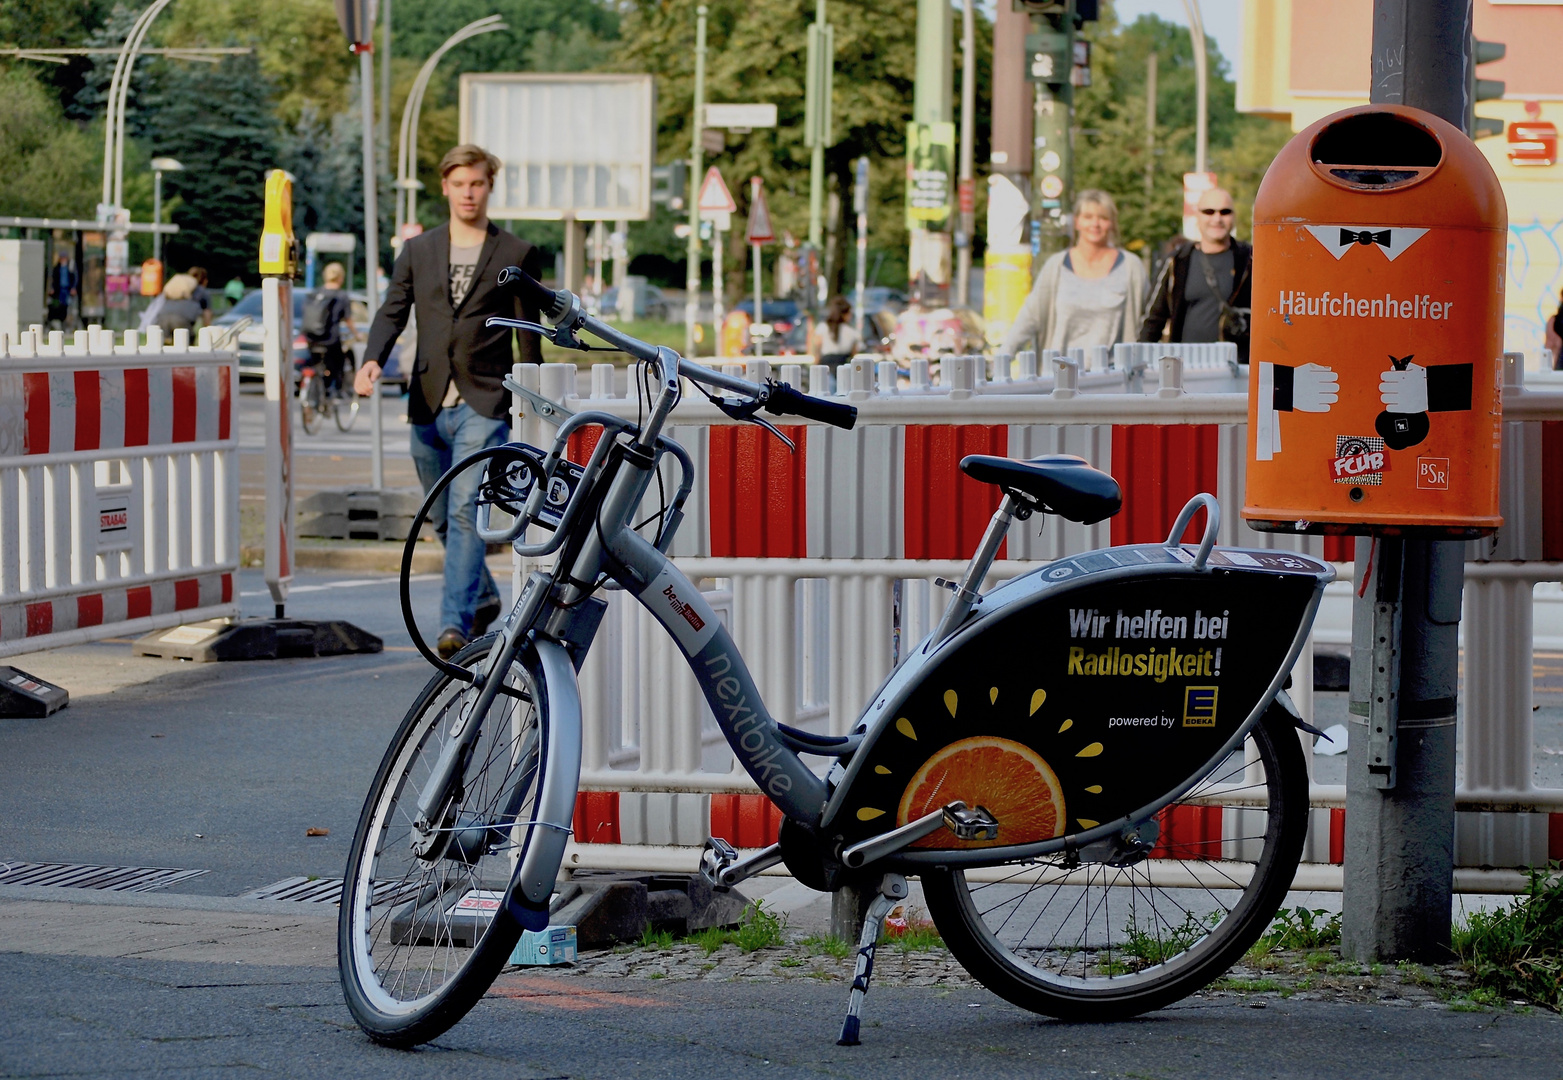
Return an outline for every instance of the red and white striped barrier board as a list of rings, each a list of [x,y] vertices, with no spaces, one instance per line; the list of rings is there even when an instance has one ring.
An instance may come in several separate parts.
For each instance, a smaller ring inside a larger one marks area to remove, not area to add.
[[[237,359],[232,352],[214,352],[208,329],[193,350],[181,334],[167,347],[156,330],[143,339],[129,330],[122,339],[96,329],[78,332],[68,345],[61,334],[24,333],[0,352],[0,656],[141,631],[238,612],[233,578],[239,561],[238,519]]]

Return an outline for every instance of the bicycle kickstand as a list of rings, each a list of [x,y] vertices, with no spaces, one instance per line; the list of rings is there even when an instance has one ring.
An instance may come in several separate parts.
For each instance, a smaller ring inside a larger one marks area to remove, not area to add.
[[[908,887],[905,876],[895,873],[886,873],[881,880],[878,893],[871,902],[867,911],[857,950],[857,960],[849,997],[849,1003],[838,1044],[844,1046],[859,1045],[860,1014],[871,978],[876,948],[884,926],[884,921],[896,904],[908,896]]]

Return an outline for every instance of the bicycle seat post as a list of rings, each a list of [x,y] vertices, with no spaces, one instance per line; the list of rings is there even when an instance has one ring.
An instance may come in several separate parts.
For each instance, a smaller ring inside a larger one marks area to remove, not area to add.
[[[980,588],[989,571],[1013,519],[1017,506],[1014,496],[1006,493],[990,522],[977,550],[968,564],[960,582],[954,586],[954,594],[931,640],[931,645],[936,646],[954,633],[980,599]]]

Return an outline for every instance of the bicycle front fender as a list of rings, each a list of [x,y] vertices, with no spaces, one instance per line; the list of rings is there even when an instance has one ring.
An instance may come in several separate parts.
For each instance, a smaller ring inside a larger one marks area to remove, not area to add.
[[[542,773],[530,828],[506,895],[506,908],[525,929],[538,930],[547,927],[549,903],[571,832],[582,759],[582,708],[575,668],[563,646],[546,640],[535,640],[531,647],[537,657],[536,684],[540,699]]]

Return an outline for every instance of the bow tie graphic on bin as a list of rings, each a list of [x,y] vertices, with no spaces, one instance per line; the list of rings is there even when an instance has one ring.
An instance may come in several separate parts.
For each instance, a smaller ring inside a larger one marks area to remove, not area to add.
[[[1356,244],[1367,246],[1374,244],[1384,247],[1391,246],[1392,230],[1387,229],[1378,231],[1366,230],[1356,231],[1342,227],[1339,233],[1339,244],[1343,245]]]

